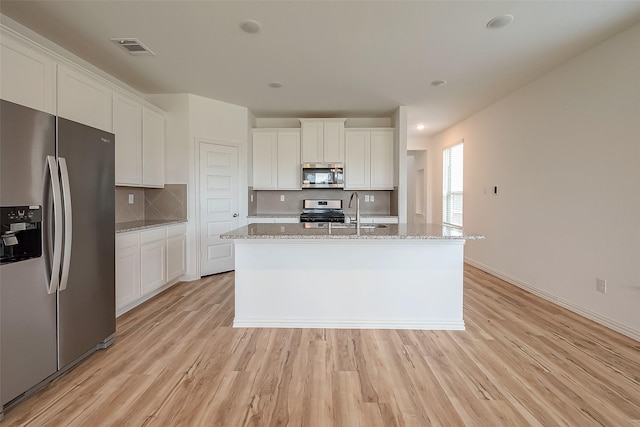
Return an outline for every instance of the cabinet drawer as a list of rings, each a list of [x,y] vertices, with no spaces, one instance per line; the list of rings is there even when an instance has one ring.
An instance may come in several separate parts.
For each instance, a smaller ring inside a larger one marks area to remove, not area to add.
[[[186,233],[186,224],[179,224],[177,225],[168,226],[167,228],[167,232],[166,237],[171,237],[181,235]]]
[[[145,230],[140,232],[140,243],[143,244],[154,241],[158,240],[165,239],[166,235],[166,227],[158,227],[153,229]]]
[[[115,246],[116,250],[118,250],[139,245],[140,240],[139,237],[140,233],[136,231],[131,233],[125,233],[116,235],[116,239]]]

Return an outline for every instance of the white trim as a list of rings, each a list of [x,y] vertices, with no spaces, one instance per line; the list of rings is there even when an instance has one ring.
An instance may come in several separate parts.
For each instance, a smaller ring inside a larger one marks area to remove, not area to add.
[[[475,267],[501,279],[506,282],[531,293],[543,299],[567,309],[570,311],[611,329],[637,341],[640,341],[640,331],[629,327],[614,320],[568,301],[555,295],[541,290],[529,284],[474,260],[465,257],[465,262]]]
[[[122,315],[154,297],[178,283],[183,281],[181,277],[179,277],[171,281],[149,293],[124,306],[117,309],[116,312],[116,318]]]
[[[233,327],[238,328],[319,328],[342,329],[398,329],[429,330],[465,330],[465,326],[464,321],[458,322],[446,322],[430,321],[388,320],[381,321],[378,319],[350,319],[346,320],[334,319],[330,320],[322,319],[306,319],[302,318],[298,319],[290,318],[275,319],[271,318],[266,319],[260,318],[234,318]]]

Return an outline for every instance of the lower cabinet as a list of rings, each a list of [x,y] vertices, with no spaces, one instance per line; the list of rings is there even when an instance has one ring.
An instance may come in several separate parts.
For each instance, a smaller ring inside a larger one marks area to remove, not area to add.
[[[116,235],[116,315],[120,315],[140,304],[174,283],[186,271],[186,224],[178,224]]]
[[[116,236],[116,305],[117,309],[127,306],[140,297],[140,253],[139,232],[120,234]]]
[[[167,272],[166,229],[163,227],[140,232],[141,243],[140,248],[141,274],[141,293],[144,295],[161,287],[167,282]]]
[[[298,216],[293,216],[289,217],[247,217],[247,224],[258,223],[299,223],[300,221]]]

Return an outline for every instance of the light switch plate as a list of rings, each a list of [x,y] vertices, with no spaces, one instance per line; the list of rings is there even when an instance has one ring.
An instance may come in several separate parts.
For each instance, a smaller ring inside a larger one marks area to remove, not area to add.
[[[129,194],[128,197],[128,203],[130,204],[134,204],[134,194]]]

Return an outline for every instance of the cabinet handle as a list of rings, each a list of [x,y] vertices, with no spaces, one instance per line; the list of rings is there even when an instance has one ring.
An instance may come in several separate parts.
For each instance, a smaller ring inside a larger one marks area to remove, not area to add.
[[[234,213],[233,216],[234,218],[239,216],[239,214],[238,213]]]

